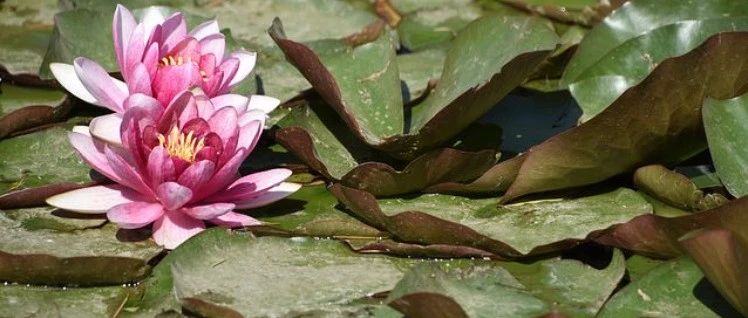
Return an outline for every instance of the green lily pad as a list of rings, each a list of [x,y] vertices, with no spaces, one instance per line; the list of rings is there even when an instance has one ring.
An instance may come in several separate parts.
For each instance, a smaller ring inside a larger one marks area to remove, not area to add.
[[[0,139],[14,132],[39,126],[63,119],[71,109],[72,103],[62,91],[51,89],[17,86],[4,84],[0,89]]]
[[[338,203],[337,199],[327,191],[324,185],[317,186],[306,186],[285,199],[270,205],[252,210],[252,216],[275,228],[279,228],[293,235],[324,237],[377,237],[382,235],[380,231],[359,221],[336,207]]]
[[[637,281],[643,277],[649,272],[658,266],[666,262],[662,260],[649,258],[645,256],[637,255],[632,255],[626,259],[626,269],[629,279],[633,282]]]
[[[417,191],[433,184],[448,181],[469,180],[478,176],[496,162],[497,156],[493,150],[466,152],[448,148],[431,151],[413,160],[400,171],[388,163],[388,159],[372,150],[348,132],[336,114],[315,98],[309,98],[300,104],[294,106],[288,115],[277,124],[281,127],[275,133],[275,139],[300,157],[307,165],[329,179],[339,180],[347,185],[366,190],[381,196],[392,195]]]
[[[84,286],[108,284],[119,284],[135,282],[146,277],[150,270],[149,261],[163,251],[151,241],[127,242],[127,232],[119,233],[114,225],[109,225],[98,228],[86,228],[82,226],[83,221],[74,222],[51,216],[41,218],[36,210],[28,211],[33,215],[20,216],[25,211],[22,210],[0,215],[0,225],[3,229],[0,244],[0,280],[24,283],[60,285],[80,285]]]
[[[444,61],[446,57],[446,50],[442,48],[435,48],[431,49],[425,50],[407,54],[399,54],[396,58],[400,74],[400,79],[405,82],[408,88],[408,94],[409,98],[403,101],[407,103],[423,95],[429,86],[429,82],[433,80],[438,80],[442,72]]]
[[[369,193],[335,184],[330,190],[355,214],[370,224],[386,230],[404,241],[425,244],[445,244],[470,246],[501,255],[515,257],[551,252],[571,247],[596,232],[617,224],[624,223],[639,215],[652,213],[651,206],[635,192],[624,188],[601,194],[573,199],[550,199],[497,206],[497,198],[477,199],[445,195],[425,195],[408,199],[384,199],[378,201]]]
[[[682,255],[683,251],[679,239],[689,233],[700,229],[723,228],[731,231],[741,240],[748,240],[748,234],[745,230],[748,226],[748,214],[744,213],[748,202],[748,198],[733,200],[715,209],[674,217],[666,217],[654,215],[641,215],[626,223],[618,225],[600,234],[595,240],[599,243],[633,251],[639,254],[660,258],[667,258]]]
[[[72,232],[100,227],[107,221],[105,215],[96,215],[78,214],[56,209],[51,207],[39,207],[26,209],[4,210],[2,212],[4,216],[17,222],[22,229],[30,231],[43,230],[51,230],[61,232]]]
[[[271,33],[290,61],[298,67],[321,96],[333,107],[356,136],[370,145],[402,158],[410,159],[452,138],[484,113],[512,89],[520,84],[545,57],[557,42],[557,35],[539,20],[533,18],[489,16],[479,19],[471,23],[458,34],[447,54],[444,70],[437,86],[425,100],[412,108],[411,121],[402,134],[402,104],[394,98],[399,99],[399,83],[393,47],[381,48],[375,62],[355,63],[355,65],[385,65],[374,69],[370,66],[351,68],[351,63],[341,63],[351,60],[357,51],[365,52],[376,48],[374,43],[366,44],[341,57],[316,56],[314,51],[303,44],[290,40],[284,36],[279,24],[273,27]],[[391,100],[371,101],[372,87],[381,88],[387,86]],[[384,34],[378,41],[380,47],[391,38]],[[361,79],[365,79],[367,89],[359,90]],[[485,64],[469,62],[482,60]],[[370,105],[363,109],[359,105]]]
[[[624,274],[624,261],[621,253],[617,251],[607,269],[597,270],[578,261],[572,260],[551,259],[527,264],[461,260],[437,263],[420,264],[409,271],[388,296],[388,301],[397,303],[399,299],[418,293],[428,293],[446,296],[460,306],[469,317],[538,317],[552,311],[565,315],[576,317],[594,317],[597,312],[616,287]],[[428,306],[439,306],[439,300],[435,301]]]
[[[734,87],[744,87],[748,77],[743,76],[742,58],[748,51],[748,43],[744,40],[748,34],[738,32],[715,35],[698,48],[685,55],[669,59],[659,64],[642,83],[630,89],[612,105],[592,120],[558,135],[531,149],[523,161],[514,181],[505,194],[505,201],[532,193],[576,187],[596,183],[638,167],[653,163],[670,164],[682,161],[702,151],[706,147],[701,118],[701,107],[705,97],[727,98],[744,93]],[[682,81],[691,77],[694,81]]]
[[[122,287],[70,288],[57,288],[32,286],[23,286],[14,285],[0,287],[0,316],[7,317],[82,317],[80,318],[111,316],[116,312],[119,306],[127,300],[128,294],[127,290]]]
[[[154,276],[144,283],[145,291],[144,302],[138,307],[141,314],[158,313],[160,309],[148,310],[147,303],[160,305],[175,292],[178,299],[195,299],[252,317],[267,316],[303,315],[342,316],[346,314],[362,316],[376,308],[378,304],[369,304],[362,300],[373,294],[391,289],[413,262],[405,259],[362,255],[352,252],[340,242],[307,238],[281,238],[267,237],[255,238],[251,234],[220,229],[213,229],[204,232],[188,241],[175,250],[154,269]]]
[[[711,154],[720,179],[730,193],[737,198],[748,194],[748,172],[745,168],[744,160],[748,155],[741,142],[748,136],[748,130],[744,127],[742,119],[748,118],[748,94],[728,100],[722,101],[710,99],[706,101],[703,110],[704,125]]]
[[[472,21],[483,15],[483,10],[479,4],[469,0],[461,0],[459,1],[448,1],[440,4],[435,1],[416,7],[408,7],[408,4],[401,4],[399,0],[394,2],[394,7],[402,12],[402,18],[397,26],[397,31],[402,45],[412,51],[419,51],[451,41],[459,31]]]
[[[597,317],[640,317],[645,316],[668,317],[740,317],[734,311],[704,278],[697,265],[686,256],[663,264],[650,271],[644,276],[630,284],[614,295],[605,305]]]
[[[748,30],[748,25],[745,18],[748,14],[748,7],[745,3],[726,0],[713,1],[701,4],[697,10],[682,1],[672,0],[664,1],[656,0],[635,1],[610,15],[603,24],[592,30],[580,45],[578,50],[566,69],[563,79],[564,85],[570,85],[570,89],[584,111],[583,121],[590,119],[610,105],[629,88],[638,84],[658,65],[666,59],[684,54],[694,49],[711,36],[720,32]]]
[[[41,131],[0,141],[0,155],[3,159],[0,163],[0,193],[12,190],[39,186],[57,182],[86,182],[91,180],[89,173],[90,169],[77,155],[67,139],[68,127],[53,127]]]
[[[37,77],[41,64],[49,43],[49,39],[52,32],[52,27],[47,25],[39,26],[8,26],[0,24],[4,31],[0,35],[0,68],[14,76],[26,76]]]

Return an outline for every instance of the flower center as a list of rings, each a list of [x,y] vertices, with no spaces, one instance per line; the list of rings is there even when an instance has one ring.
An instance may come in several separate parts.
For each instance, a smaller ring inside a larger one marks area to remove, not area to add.
[[[174,156],[189,162],[194,162],[198,152],[204,148],[204,138],[199,139],[193,136],[193,132],[191,131],[187,134],[181,133],[177,127],[173,127],[167,136],[159,134],[157,138],[158,138],[160,146],[164,147],[170,156]]]
[[[177,56],[176,58],[173,56],[166,56],[161,59],[159,63],[160,66],[178,66],[184,64],[185,60],[182,56]]]

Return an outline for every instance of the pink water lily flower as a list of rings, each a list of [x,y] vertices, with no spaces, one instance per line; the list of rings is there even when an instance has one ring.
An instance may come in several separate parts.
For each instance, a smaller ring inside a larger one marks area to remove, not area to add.
[[[112,77],[97,63],[84,57],[77,57],[72,64],[52,63],[49,68],[60,84],[73,94],[87,102],[108,108],[117,113],[124,113],[126,109],[125,101],[129,95],[142,94],[153,97],[165,107],[178,93],[198,86],[209,98],[228,93],[233,87],[250,74],[256,62],[256,53],[241,50],[230,54],[225,54],[225,39],[214,19],[198,26],[188,33],[185,19],[180,12],[165,18],[159,9],[153,7],[146,9],[142,20],[138,23],[131,12],[122,5],[118,5],[114,14],[113,25],[113,37],[116,59],[124,82]]]
[[[134,94],[126,99],[127,110],[124,114],[119,136],[119,146],[104,141],[87,133],[83,126],[68,134],[70,142],[83,160],[96,170],[115,182],[115,184],[89,187],[60,194],[47,199],[48,204],[58,208],[83,213],[105,213],[110,221],[125,229],[140,228],[153,223],[153,239],[170,250],[205,228],[205,222],[230,227],[255,225],[261,222],[234,210],[258,207],[281,199],[296,191],[301,186],[284,181],[292,174],[288,169],[274,169],[239,177],[238,167],[253,150],[263,129],[265,113],[257,110],[242,112],[231,106],[216,107],[206,96],[184,92],[176,97],[165,109],[156,101],[143,94]]]

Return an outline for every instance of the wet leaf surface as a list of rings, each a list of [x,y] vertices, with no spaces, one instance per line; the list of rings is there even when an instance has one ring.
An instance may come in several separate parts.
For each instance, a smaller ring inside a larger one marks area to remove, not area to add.
[[[442,299],[433,299],[431,305],[438,306],[446,299],[453,301],[470,317],[537,317],[550,311],[556,311],[566,315],[577,317],[593,317],[617,285],[624,272],[624,263],[622,254],[617,252],[607,269],[597,270],[574,260],[553,259],[527,264],[461,260],[420,264],[409,271],[388,296],[388,302],[408,301],[408,295],[427,293],[441,295],[447,297]],[[561,277],[574,277],[570,280],[558,279]]]
[[[0,316],[9,317],[32,317],[45,316],[68,317],[73,316],[83,318],[109,316],[115,312],[120,304],[127,300],[127,289],[120,287],[72,288],[64,288],[13,285],[0,287]]]
[[[199,299],[212,304],[229,308],[246,316],[320,315],[337,316],[348,314],[365,316],[379,305],[358,301],[373,293],[390,290],[413,262],[404,259],[357,255],[339,242],[306,238],[279,238],[267,237],[255,238],[248,233],[232,232],[220,228],[205,232],[182,245],[160,263],[150,281],[145,283],[146,288],[160,288],[154,292],[165,299],[171,297],[172,289],[180,299],[188,298]],[[145,300],[157,295],[146,293]],[[141,305],[141,310],[148,308]]]
[[[59,215],[43,215],[47,213],[54,213],[50,209],[42,210],[28,210],[4,211],[0,217],[0,225],[3,229],[0,247],[0,279],[5,281],[46,285],[66,285],[83,286],[137,282],[149,273],[150,267],[147,262],[160,253],[161,249],[152,242],[145,240],[148,236],[132,242],[125,241],[139,238],[139,236],[117,231],[114,225],[99,227],[101,220],[91,219],[86,216],[78,216],[79,220],[68,220]]]
[[[723,101],[713,100],[707,100],[703,109],[704,126],[709,144],[709,150],[711,154],[720,179],[731,194],[736,197],[741,197],[748,194],[748,183],[746,179],[748,175],[747,165],[744,161],[748,154],[744,153],[745,148],[740,146],[741,142],[748,136],[748,131],[743,127],[744,119],[748,117],[748,96],[744,95],[733,99]]]
[[[634,1],[614,12],[599,26],[592,30],[580,45],[578,51],[569,63],[563,78],[564,85],[571,85],[570,90],[584,111],[583,121],[590,119],[610,105],[628,89],[636,85],[646,78],[656,67],[668,58],[679,56],[688,52],[701,45],[706,39],[719,32],[740,31],[748,30],[744,17],[748,14],[748,7],[745,3],[726,0],[712,1],[708,3],[699,3],[687,1],[667,0],[669,1]]]
[[[701,120],[701,105],[705,97],[728,98],[743,91],[748,79],[740,66],[743,52],[748,52],[748,47],[743,39],[746,33],[724,33],[711,38],[698,48],[685,55],[670,59],[658,65],[648,78],[622,95],[616,102],[595,118],[575,128],[555,136],[530,150],[520,168],[516,178],[505,195],[505,199],[510,200],[527,194],[574,187],[595,183],[652,162],[671,163],[681,161],[703,150],[706,145]],[[693,81],[683,82],[681,78],[692,78]],[[658,119],[651,122],[647,118]]]
[[[638,280],[630,284],[613,296],[604,306],[598,317],[636,317],[647,316],[690,317],[740,317],[734,311],[704,278],[697,265],[686,256],[660,265],[650,271]]]
[[[59,182],[87,182],[91,180],[89,176],[90,168],[78,158],[73,148],[68,145],[67,134],[70,128],[54,127],[45,130],[0,141],[0,187],[0,192],[39,186]]]
[[[409,199],[386,199],[377,201],[370,193],[334,184],[331,190],[353,213],[373,225],[386,230],[404,241],[426,244],[447,244],[471,246],[501,255],[513,257],[551,252],[571,247],[595,232],[603,230],[613,225],[626,222],[639,215],[651,213],[651,206],[640,196],[630,189],[621,189],[598,195],[573,199],[551,199],[497,206],[497,199],[474,199],[444,195],[425,195]]]

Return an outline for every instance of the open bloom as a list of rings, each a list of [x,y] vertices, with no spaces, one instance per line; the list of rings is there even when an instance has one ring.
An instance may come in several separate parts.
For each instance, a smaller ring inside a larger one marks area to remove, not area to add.
[[[70,141],[82,159],[97,171],[113,180],[116,184],[91,187],[68,192],[48,198],[47,202],[54,207],[84,213],[106,213],[109,220],[126,229],[140,228],[153,223],[153,238],[159,244],[172,249],[205,228],[205,222],[231,227],[255,225],[260,221],[233,211],[265,205],[285,197],[301,186],[283,181],[292,174],[288,169],[275,169],[239,177],[237,169],[254,148],[263,129],[265,113],[257,110],[242,112],[231,106],[216,107],[206,96],[185,92],[177,96],[165,109],[142,93],[130,96],[126,102],[129,106],[123,117],[119,138],[112,143],[108,143],[86,133],[84,126],[69,134]]]
[[[73,65],[58,63],[53,63],[49,66],[58,82],[73,94],[87,102],[108,108],[118,113],[124,113],[126,109],[125,101],[128,96],[138,93],[153,97],[165,107],[178,94],[187,89],[198,87],[210,98],[228,93],[232,87],[248,76],[255,64],[257,54],[241,50],[230,54],[225,53],[225,40],[215,20],[206,22],[198,26],[188,33],[185,20],[181,13],[176,13],[166,19],[157,8],[146,9],[142,21],[138,24],[131,12],[123,6],[117,5],[113,21],[113,39],[116,58],[124,82],[112,77],[98,63],[83,57],[76,58]]]

